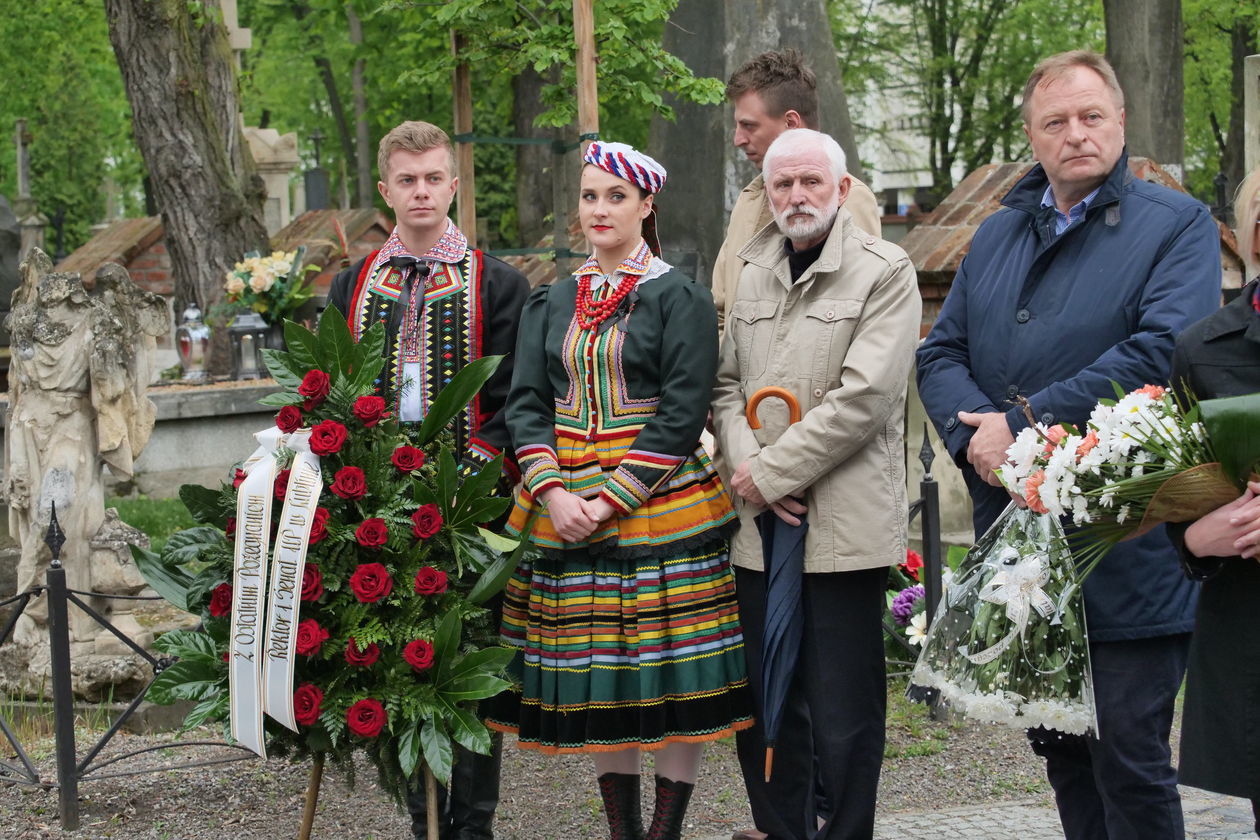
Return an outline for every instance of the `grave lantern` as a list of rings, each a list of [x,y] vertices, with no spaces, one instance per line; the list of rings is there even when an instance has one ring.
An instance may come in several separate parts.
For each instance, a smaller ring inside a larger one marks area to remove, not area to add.
[[[261,352],[267,348],[268,326],[258,313],[251,311],[236,317],[229,328],[229,333],[232,350],[232,373],[234,379],[257,379],[267,376],[267,369]]]
[[[202,319],[202,314],[194,301],[184,311],[180,325],[175,331],[177,349],[182,370],[182,380],[192,382],[205,381],[208,377],[205,366],[210,336],[210,329]]]

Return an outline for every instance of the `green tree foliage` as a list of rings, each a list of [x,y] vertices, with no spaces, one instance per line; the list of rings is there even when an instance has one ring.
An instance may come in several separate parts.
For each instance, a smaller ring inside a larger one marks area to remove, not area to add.
[[[394,0],[354,0],[353,6],[363,25],[363,45],[350,44],[345,0],[241,0],[242,25],[252,29],[254,46],[243,55],[243,97],[248,125],[264,122],[283,132],[297,131],[307,164],[313,164],[313,149],[307,138],[317,129],[322,133],[321,162],[332,174],[336,196],[342,183],[353,182],[353,149],[341,141],[334,101],[339,99],[352,136],[351,73],[355,59],[364,58],[368,124],[375,180],[375,143],[389,128],[406,119],[425,119],[449,128],[452,114],[450,30],[456,27],[467,40],[465,56],[473,72],[474,133],[485,136],[512,135],[512,78],[527,66],[544,73],[556,64],[562,68],[559,81],[543,90],[548,109],[536,123],[539,137],[550,137],[551,127],[569,125],[576,117],[572,0],[540,0],[507,4],[460,0],[437,4]],[[630,142],[645,142],[652,110],[672,115],[661,98],[666,90],[693,101],[720,102],[723,88],[719,80],[698,78],[660,46],[663,27],[677,0],[601,0],[595,10],[603,135]],[[517,240],[513,154],[510,146],[479,144],[475,148],[478,215],[489,220],[489,246],[525,245]]]
[[[65,219],[65,248],[68,253],[89,238],[89,227],[103,219],[107,197],[101,186],[107,177],[117,185],[124,210],[133,215],[142,211],[141,163],[130,136],[130,113],[118,68],[112,53],[102,4],[77,0],[39,0],[8,4],[0,18],[0,42],[7,46],[0,54],[0,77],[6,80],[0,102],[0,193],[14,201],[17,191],[16,149],[13,140],[16,119],[28,120],[31,191],[40,211],[51,219],[61,210]],[[48,249],[55,247],[55,234],[51,223],[47,232]]]
[[[956,175],[995,160],[1016,160],[1028,155],[1018,108],[1024,82],[1037,60],[1052,53],[1075,48],[1102,49],[1104,39],[1101,0],[831,0],[833,26],[847,89],[853,94],[897,88],[909,101],[925,132],[934,193],[942,197],[952,189]],[[856,122],[863,125],[870,117],[855,113]]]
[[[1260,6],[1250,0],[1183,0],[1184,35],[1186,46],[1184,71],[1186,131],[1186,188],[1204,201],[1215,203],[1214,177],[1222,171],[1226,172],[1229,190],[1234,189],[1243,175],[1241,134],[1230,130],[1241,125],[1243,103],[1238,97],[1241,92],[1241,56],[1255,53],[1260,42]]]

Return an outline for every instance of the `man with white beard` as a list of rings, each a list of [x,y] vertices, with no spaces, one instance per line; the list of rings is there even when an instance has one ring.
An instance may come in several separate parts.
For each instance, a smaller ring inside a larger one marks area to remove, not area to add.
[[[763,157],[763,174],[774,219],[738,252],[744,264],[729,314],[712,409],[718,445],[733,472],[728,482],[742,525],[731,546],[749,675],[760,707],[761,658],[766,615],[766,579],[756,515],[764,513],[795,525],[807,513],[802,594],[803,637],[775,748],[772,778],[765,782],[765,736],[760,724],[737,735],[737,746],[757,830],[777,840],[870,838],[873,833],[877,783],[884,746],[885,680],[881,619],[888,567],[904,561],[906,548],[905,464],[902,431],[906,386],[920,326],[921,302],[913,267],[903,250],[858,228],[843,205],[851,187],[843,152],[833,138],[806,128],[781,133]],[[800,404],[802,420],[789,426],[785,405],[772,399],[760,407],[761,428],[753,431],[745,417],[746,402],[763,386],[786,387]],[[833,813],[819,829],[815,820],[815,781]]]

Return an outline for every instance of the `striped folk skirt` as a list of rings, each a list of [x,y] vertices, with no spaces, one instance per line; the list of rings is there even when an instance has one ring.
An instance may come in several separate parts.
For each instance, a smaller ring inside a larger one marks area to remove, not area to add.
[[[550,753],[602,752],[633,748],[652,750],[673,742],[700,742],[715,740],[752,725],[752,704],[746,677],[743,640],[725,540],[667,555],[626,559],[613,553],[594,556],[577,549],[561,560],[551,556],[536,557],[518,567],[505,592],[502,633],[504,643],[520,649],[511,669],[520,686],[489,703],[488,726],[518,735],[520,746]]]

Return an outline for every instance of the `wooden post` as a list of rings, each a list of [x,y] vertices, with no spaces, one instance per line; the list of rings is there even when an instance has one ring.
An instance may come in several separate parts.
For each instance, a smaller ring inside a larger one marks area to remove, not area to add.
[[[437,781],[427,762],[424,766],[424,771],[427,818],[427,835],[431,838],[437,838],[439,834]]]
[[[321,752],[314,753],[305,799],[302,819],[299,830],[298,840],[310,840],[322,779],[325,754]]]
[[[1260,166],[1260,54],[1246,57],[1244,61],[1244,172],[1249,173]],[[1240,224],[1243,220],[1237,220]]]
[[[597,134],[599,129],[598,92],[596,70],[596,57],[594,31],[594,0],[573,0],[574,35],[576,46],[576,65],[579,135]],[[583,141],[583,149],[588,141]]]
[[[459,180],[457,195],[457,225],[468,239],[469,247],[475,248],[477,238],[473,144],[469,142],[456,142],[456,175]],[[451,30],[451,50],[457,61],[454,71],[453,88],[453,118],[454,130],[457,135],[471,133],[473,128],[471,73],[468,64],[460,59],[464,42],[463,38],[457,31]]]

